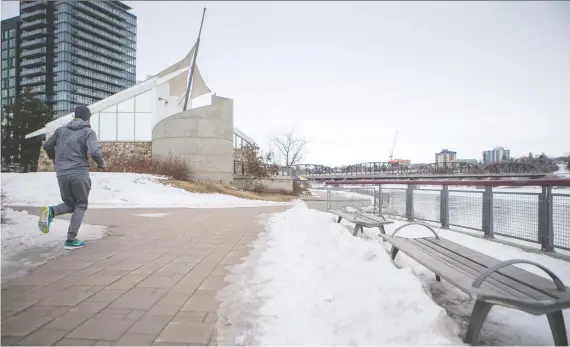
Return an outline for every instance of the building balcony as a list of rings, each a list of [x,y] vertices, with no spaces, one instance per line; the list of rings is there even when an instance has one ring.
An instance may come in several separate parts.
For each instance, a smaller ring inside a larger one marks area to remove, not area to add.
[[[103,64],[119,70],[125,70],[127,66],[125,62],[117,62],[113,60],[91,53],[81,49],[74,49],[72,52],[73,54],[99,64]]]
[[[30,76],[40,74],[45,74],[46,70],[46,68],[44,67],[35,67],[37,68],[32,68],[22,69],[20,75],[23,76]]]
[[[111,17],[105,14],[98,10],[91,7],[80,1],[76,1],[75,4],[76,8],[80,9],[90,14],[95,16],[99,19],[106,22],[110,23],[121,28],[126,28],[126,22]]]
[[[38,55],[45,55],[46,53],[46,48],[44,47],[40,47],[42,48],[38,48],[29,50],[22,50],[22,52],[20,54],[21,57],[32,57]]]
[[[34,84],[43,83],[45,83],[46,79],[46,77],[44,76],[38,76],[40,77],[26,78],[22,78],[20,82],[21,87],[22,86],[26,86]]]
[[[28,12],[23,12],[20,16],[20,18],[22,21],[27,20],[25,21],[31,20],[37,17],[42,17],[47,15],[47,10],[45,9],[35,9],[35,10]]]
[[[94,47],[94,46],[79,39],[73,39],[73,44],[79,47],[81,47],[87,50],[96,52],[99,55],[103,55],[107,57],[112,58],[121,62],[125,62],[125,55],[123,54],[118,53],[105,49],[103,49],[99,47]]]
[[[48,4],[47,0],[37,0],[35,1],[21,1],[20,4],[20,8],[22,11],[26,11],[30,10],[34,8],[45,6]]]
[[[91,34],[82,30],[75,30],[72,34],[81,39],[93,42],[102,46],[107,49],[116,51],[118,53],[123,53],[129,48],[125,45],[116,44],[100,37]]]
[[[93,88],[106,93],[114,94],[123,90],[123,88],[115,86],[105,83],[99,82],[89,79],[83,78],[79,78],[73,75],[71,81],[79,86],[81,86]]]
[[[98,30],[107,30],[108,33],[114,35],[121,37],[125,37],[127,34],[127,30],[123,29],[110,25],[107,23],[81,12],[77,11],[75,14],[75,18],[83,19],[98,28]]]
[[[82,68],[78,67],[74,67],[72,73],[78,75],[78,78],[82,78],[93,79],[105,83],[120,87],[122,90],[126,87],[128,82],[124,79],[114,78]]]
[[[41,45],[45,45],[46,41],[46,38],[37,38],[39,39],[30,40],[22,42],[20,46],[22,48],[31,47]]]
[[[20,26],[20,28],[29,30],[36,27],[46,26],[47,24],[47,20],[45,19],[38,19],[36,20],[23,22]]]
[[[46,89],[45,85],[39,85],[41,86],[36,86],[31,88],[30,91],[32,93],[45,93]]]
[[[26,39],[30,39],[41,36],[47,36],[47,28],[42,28],[44,29],[37,29],[30,31],[23,31],[21,34],[21,38],[22,40]]]
[[[126,38],[115,35],[110,34],[107,32],[91,25],[85,23],[78,20],[75,20],[73,23],[74,25],[79,27],[88,32],[92,35],[96,36],[100,36],[111,41],[115,44],[123,46],[127,44]]]
[[[93,98],[102,99],[103,99],[113,94],[111,93],[106,93],[94,90],[80,87],[77,87],[72,89],[73,93]]]
[[[44,57],[37,57],[39,58],[27,59],[23,59],[20,64],[21,67],[28,67],[38,65],[42,65],[46,63],[46,58]]]
[[[103,74],[108,76],[113,79],[126,79],[126,73],[121,70],[112,70],[100,65],[102,64],[92,62],[81,58],[74,59],[74,64],[97,73]]]

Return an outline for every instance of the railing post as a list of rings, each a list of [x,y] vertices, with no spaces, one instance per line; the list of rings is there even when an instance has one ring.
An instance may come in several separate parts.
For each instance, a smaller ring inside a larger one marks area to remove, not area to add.
[[[331,187],[328,187],[327,190],[327,212],[330,212],[331,210]]]
[[[440,221],[443,229],[449,229],[449,192],[448,185],[443,185],[442,188],[440,195]]]
[[[482,221],[482,227],[485,238],[494,238],[493,223],[493,192],[491,186],[486,186],[483,195]]]
[[[541,245],[541,250],[547,252],[554,252],[554,243],[553,224],[552,217],[553,219],[552,202],[552,191],[550,186],[543,186],[541,194],[539,195],[538,236],[538,240]]]
[[[378,186],[378,212],[381,216],[382,214],[383,201],[382,198],[382,186],[380,183]]]
[[[374,212],[376,209],[376,192],[375,194],[376,189],[373,187],[372,186],[373,192],[373,194],[372,195],[374,203],[373,210]]]
[[[414,220],[413,207],[413,197],[414,185],[410,184],[409,184],[407,189],[406,192],[406,217],[408,221],[412,221]]]

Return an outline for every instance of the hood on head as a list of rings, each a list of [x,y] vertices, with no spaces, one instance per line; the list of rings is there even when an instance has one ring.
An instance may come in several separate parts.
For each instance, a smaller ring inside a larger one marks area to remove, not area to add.
[[[86,121],[85,120],[76,118],[71,121],[66,125],[64,126],[70,129],[76,130],[87,127],[90,127],[90,124]]]
[[[75,108],[75,118],[77,118],[81,119],[88,122],[91,116],[91,112],[88,107],[87,107],[83,105],[80,105]]]

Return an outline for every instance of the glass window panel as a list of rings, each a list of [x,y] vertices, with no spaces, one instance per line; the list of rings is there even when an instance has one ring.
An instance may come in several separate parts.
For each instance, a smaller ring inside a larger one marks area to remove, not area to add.
[[[90,119],[90,123],[91,127],[96,133],[98,138],[99,138],[99,113],[96,113],[95,115],[94,113]]]
[[[99,119],[99,124],[100,130],[99,139],[102,141],[116,141],[117,121],[115,113],[101,113]]]
[[[127,100],[118,104],[118,112],[126,112],[130,113],[135,111],[134,107],[135,105],[134,97]]]
[[[114,105],[110,107],[100,112],[103,113],[115,113],[117,110],[117,105]]]
[[[136,96],[136,112],[153,112],[153,108],[152,110],[153,105],[152,100],[153,102],[153,97],[152,90],[146,92]]]
[[[117,139],[120,141],[133,141],[134,139],[135,113],[118,113],[118,134]]]
[[[135,141],[152,141],[152,113],[137,113],[135,121]]]

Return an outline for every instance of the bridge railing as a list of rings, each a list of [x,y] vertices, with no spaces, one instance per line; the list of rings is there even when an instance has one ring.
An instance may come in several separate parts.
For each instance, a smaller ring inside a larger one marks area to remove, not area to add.
[[[411,221],[416,220],[438,223],[445,229],[453,228],[477,233],[487,238],[500,236],[539,244],[543,251],[553,251],[557,249],[570,250],[570,179],[545,180],[427,180],[423,181],[411,180],[397,180],[327,181],[323,190],[326,197],[326,211],[334,210],[346,205],[356,205],[366,210],[401,217]]]

